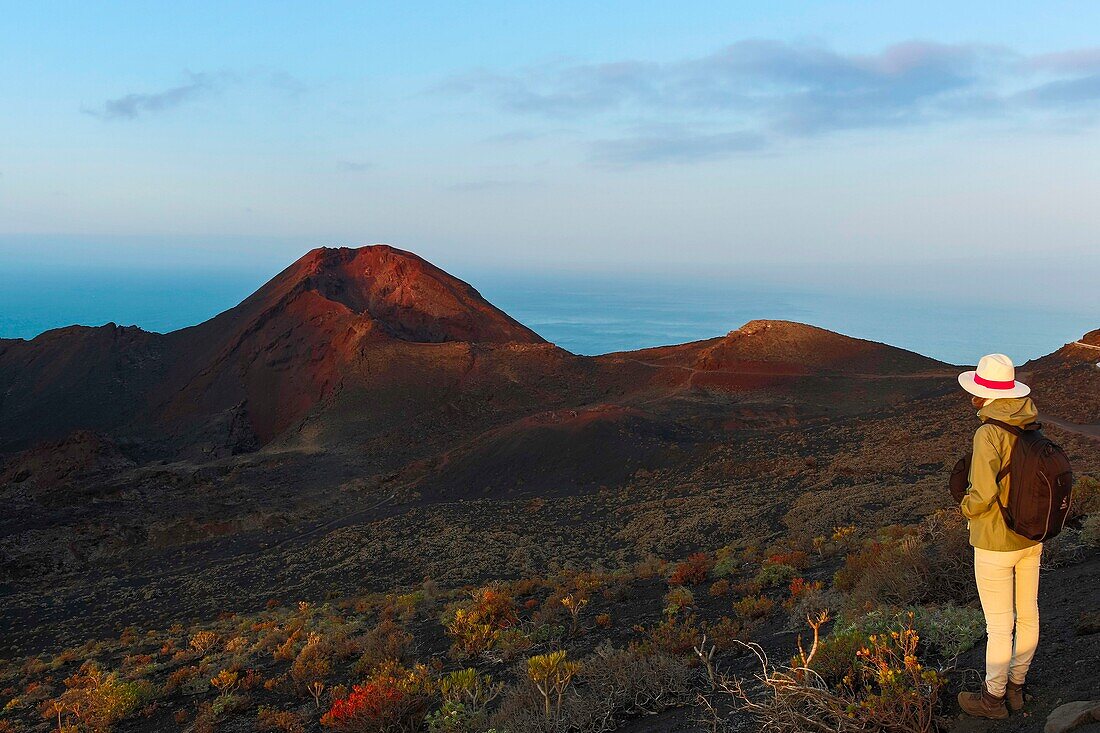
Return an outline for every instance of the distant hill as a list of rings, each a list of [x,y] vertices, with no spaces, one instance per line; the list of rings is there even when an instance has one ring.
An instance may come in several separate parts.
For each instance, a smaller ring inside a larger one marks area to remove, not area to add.
[[[722,337],[678,345],[639,350],[631,353],[633,357],[705,371],[758,370],[796,374],[823,373],[868,373],[881,374],[902,373],[944,367],[943,363],[906,350],[871,341],[851,337],[801,323],[772,320],[753,320]]]
[[[1100,424],[1100,337],[1100,328],[1086,334],[1079,340],[1067,344],[1052,353],[1024,364],[1021,370],[1028,379],[1041,410],[1080,424]]]

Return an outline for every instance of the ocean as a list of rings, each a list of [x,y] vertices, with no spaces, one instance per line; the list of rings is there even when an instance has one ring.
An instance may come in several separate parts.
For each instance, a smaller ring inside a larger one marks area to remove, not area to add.
[[[973,364],[983,353],[1004,352],[1019,363],[1052,351],[1100,325],[1094,309],[1037,303],[987,303],[979,294],[923,297],[887,291],[816,290],[727,278],[708,279],[647,276],[532,274],[466,271],[461,274],[490,301],[549,340],[575,353],[589,355],[697,340],[722,335],[754,319],[785,319],[807,323],[857,337],[880,341],[955,364]],[[46,330],[70,324],[97,325],[112,322],[163,332],[198,323],[240,302],[273,273],[63,269],[47,271],[0,271],[0,338],[31,338]]]

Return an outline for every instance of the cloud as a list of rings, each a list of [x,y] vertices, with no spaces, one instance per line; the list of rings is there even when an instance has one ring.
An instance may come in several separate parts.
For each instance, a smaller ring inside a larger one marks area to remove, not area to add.
[[[1100,46],[1031,56],[1001,46],[913,41],[891,45],[871,53],[844,53],[822,45],[749,38],[711,53],[668,63],[634,59],[592,64],[546,64],[509,73],[480,69],[446,81],[436,91],[487,99],[504,112],[556,121],[567,120],[602,130],[603,139],[588,142],[591,161],[607,165],[701,161],[783,144],[784,140],[818,137],[842,131],[907,127],[996,118],[1041,119],[1040,115],[1063,114],[1100,101]],[[667,133],[609,136],[608,130],[639,124],[671,127]],[[688,120],[695,130],[683,127]]]
[[[483,142],[491,144],[501,144],[505,145],[522,143],[535,141],[559,134],[564,131],[536,130],[524,129],[491,135],[483,139]]]
[[[649,111],[728,112],[765,117],[796,132],[812,133],[820,129],[894,123],[906,114],[921,114],[938,99],[977,85],[982,61],[1003,53],[990,47],[912,42],[894,45],[872,55],[841,54],[823,47],[764,40],[745,40],[705,56],[672,63],[629,61],[561,67],[551,66],[506,76],[481,70],[455,79],[440,88],[459,94],[486,94],[505,110],[555,118],[587,116],[620,111]]]
[[[106,100],[100,107],[82,109],[83,113],[106,120],[131,120],[153,113],[165,112],[228,87],[274,90],[277,94],[297,100],[315,87],[282,70],[261,68],[239,72],[195,73],[185,72],[185,83],[155,92],[130,93],[117,98]]]
[[[1100,72],[1085,77],[1047,82],[1026,90],[1019,95],[1020,99],[1032,105],[1051,108],[1078,109],[1086,105],[1100,102]]]
[[[485,179],[460,182],[444,186],[448,191],[465,193],[504,190],[513,190],[519,188],[527,188],[536,187],[541,184],[534,181],[495,179]]]
[[[106,101],[97,109],[83,109],[85,113],[107,120],[134,119],[141,115],[156,112],[160,112],[171,109],[215,90],[219,79],[209,74],[187,72],[187,83],[157,92],[149,93],[132,93]]]
[[[369,162],[343,160],[338,162],[337,166],[339,170],[346,172],[362,172],[373,169],[375,165]]]
[[[762,150],[767,145],[767,139],[762,135],[749,132],[702,134],[687,132],[674,132],[661,135],[657,134],[620,139],[597,141],[590,146],[590,159],[595,163],[611,167],[624,167],[647,163],[682,163],[713,159]]]
[[[1036,55],[1027,60],[1026,66],[1035,70],[1048,71],[1058,73],[1100,73],[1100,46],[1080,49]]]

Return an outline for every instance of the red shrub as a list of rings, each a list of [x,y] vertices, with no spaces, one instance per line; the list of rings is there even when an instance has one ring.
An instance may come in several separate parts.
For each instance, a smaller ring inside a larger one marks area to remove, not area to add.
[[[669,581],[672,586],[684,585],[698,585],[705,582],[710,571],[714,566],[714,560],[706,553],[699,552],[692,555],[676,566]]]
[[[324,726],[349,733],[395,733],[420,729],[426,710],[425,697],[421,691],[420,679],[417,674],[405,672],[395,665],[382,670],[364,684],[354,686],[347,696],[335,700],[330,710],[323,715],[320,722]]]
[[[349,695],[345,698],[336,700],[330,709],[321,719],[323,725],[340,730],[355,730],[372,725],[379,726],[401,708],[406,693],[390,680],[383,679],[369,682],[364,685],[355,685]]]
[[[809,558],[806,552],[799,550],[795,550],[771,555],[767,559],[768,563],[779,565],[787,565],[799,569],[803,569],[807,567],[809,563]]]
[[[783,604],[788,608],[793,608],[801,596],[808,593],[821,591],[823,585],[822,581],[807,582],[803,577],[796,577],[791,580],[789,588],[792,596]]]

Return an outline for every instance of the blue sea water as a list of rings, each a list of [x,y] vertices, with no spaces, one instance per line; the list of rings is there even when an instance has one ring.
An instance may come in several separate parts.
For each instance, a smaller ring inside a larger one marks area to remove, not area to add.
[[[990,303],[977,296],[921,297],[886,291],[874,292],[796,288],[733,278],[681,279],[659,276],[567,275],[463,272],[464,276],[490,301],[549,340],[573,352],[588,355],[689,341],[721,335],[754,319],[788,319],[898,346],[952,363],[973,364],[982,353],[1005,352],[1019,362],[1045,354],[1099,326],[1100,320],[1092,308],[1047,305]],[[0,338],[31,338],[45,330],[71,324],[100,325],[108,321],[163,332],[198,323],[238,303],[274,273],[239,270],[215,273],[172,270],[0,271]]]

